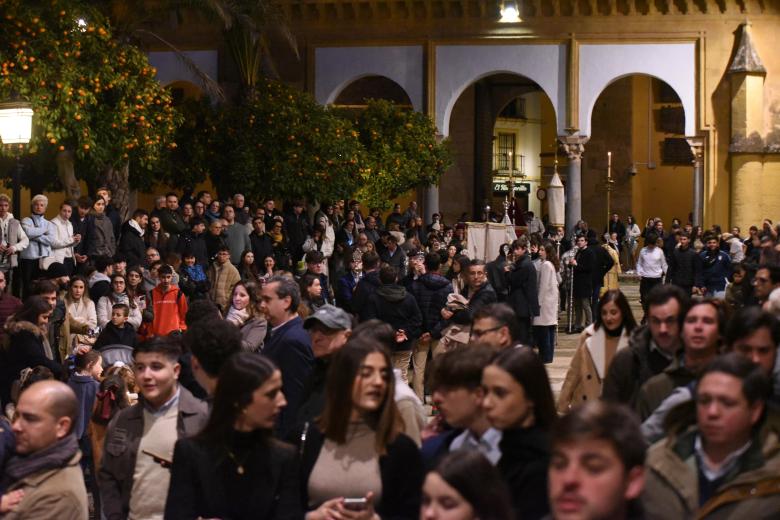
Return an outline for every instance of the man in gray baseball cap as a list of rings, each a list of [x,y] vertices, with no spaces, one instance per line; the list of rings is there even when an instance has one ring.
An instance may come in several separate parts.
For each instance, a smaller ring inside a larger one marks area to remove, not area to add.
[[[297,416],[295,432],[295,437],[299,436],[307,423],[310,423],[323,412],[325,401],[325,384],[327,373],[332,355],[345,345],[351,334],[353,326],[352,318],[345,310],[327,303],[305,319],[303,327],[310,333],[312,350],[315,358],[315,364],[311,374],[304,385],[302,401]]]

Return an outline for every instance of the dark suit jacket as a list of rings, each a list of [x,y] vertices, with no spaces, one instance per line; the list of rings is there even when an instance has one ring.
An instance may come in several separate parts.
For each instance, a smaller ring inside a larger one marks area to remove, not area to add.
[[[165,511],[165,519],[226,518],[235,520],[260,518],[272,520],[296,520],[302,517],[299,489],[299,480],[297,455],[293,447],[270,438],[264,439],[257,435],[257,439],[248,446],[244,446],[239,460],[245,473],[239,475],[237,463],[226,454],[227,449],[236,450],[229,439],[224,440],[229,447],[215,447],[191,438],[178,440],[176,444]],[[250,442],[256,439],[247,436]]]
[[[537,278],[536,269],[533,264],[529,255],[526,254],[514,264],[514,269],[508,273],[509,297],[508,301],[518,317],[527,318],[538,316],[540,311],[537,289]]]
[[[280,437],[285,438],[290,429],[294,427],[303,392],[304,385],[312,370],[314,362],[310,337],[303,327],[303,320],[297,316],[271,333],[269,338],[265,343],[263,354],[273,360],[282,373],[283,379],[282,390],[287,401],[287,406],[282,410],[277,428]]]

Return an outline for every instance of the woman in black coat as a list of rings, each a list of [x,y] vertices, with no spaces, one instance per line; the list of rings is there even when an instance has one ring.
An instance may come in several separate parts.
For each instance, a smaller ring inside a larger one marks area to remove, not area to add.
[[[550,458],[549,441],[549,431],[557,416],[548,376],[541,358],[530,349],[524,347],[502,351],[484,370],[482,382],[485,389],[485,395],[482,405],[492,426],[502,431],[502,439],[500,443],[501,458],[497,466],[509,488],[516,517],[521,520],[531,520],[543,518],[550,512],[547,497],[547,475]]]
[[[194,437],[176,441],[165,513],[165,519],[228,518],[233,520],[248,519],[301,519],[297,457],[293,447],[272,438],[272,430],[280,411],[287,403],[281,390],[282,384],[281,373],[271,361],[260,355],[248,352],[241,352],[232,356],[220,371],[210,418],[203,431]]]
[[[324,411],[315,424],[307,423],[301,436],[303,508],[310,509],[305,518],[311,520],[338,517],[351,507],[354,520],[374,520],[377,516],[383,520],[418,518],[423,477],[423,466],[420,452],[412,440],[401,433],[401,420],[394,398],[394,379],[390,355],[384,347],[369,338],[353,338],[333,356],[326,380],[326,401]],[[345,503],[346,499],[358,500],[357,504]]]
[[[9,346],[2,361],[2,381],[0,381],[0,397],[3,403],[8,403],[10,399],[11,388],[14,381],[18,380],[22,369],[43,366],[51,370],[57,380],[62,378],[64,372],[62,367],[54,358],[52,348],[48,343],[47,332],[52,309],[50,304],[40,296],[32,296],[26,300],[22,308],[9,318],[5,326],[6,332],[9,336]]]

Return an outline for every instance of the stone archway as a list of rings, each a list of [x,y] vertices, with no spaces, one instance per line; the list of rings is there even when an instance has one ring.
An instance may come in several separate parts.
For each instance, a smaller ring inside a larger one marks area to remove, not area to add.
[[[336,96],[331,104],[346,108],[364,108],[368,99],[381,99],[391,101],[397,106],[408,109],[412,109],[412,103],[408,93],[404,90],[402,86],[387,77],[375,75],[366,75],[353,81],[345,86]]]
[[[485,206],[490,205],[493,213],[500,217],[504,213],[505,181],[509,179],[510,170],[518,189],[523,190],[518,195],[522,203],[517,206],[521,209],[531,209],[540,214],[541,205],[536,198],[536,190],[549,180],[557,138],[556,112],[552,101],[538,83],[525,76],[516,74],[498,73],[480,77],[462,89],[460,95],[453,103],[447,128],[455,156],[455,164],[443,177],[439,185],[439,207],[449,223],[470,209],[470,218],[481,218]],[[521,100],[524,107],[507,110],[507,106]],[[506,164],[509,150],[513,152],[513,164],[509,169]],[[520,171],[519,154],[525,157],[525,171]],[[509,136],[509,143],[500,142]]]
[[[610,200],[610,211],[618,213],[623,221],[628,214],[634,215],[641,229],[647,218],[662,217],[668,231],[672,217],[676,217],[685,223],[693,209],[693,158],[686,136],[688,114],[677,91],[662,79],[644,74],[630,74],[612,81],[599,95],[593,104],[591,133],[583,156],[582,171],[582,218],[599,231],[605,228],[607,217],[607,199],[606,180],[609,151],[611,155],[612,190]]]
[[[423,51],[421,46],[384,46],[382,47],[323,47],[315,49],[315,75],[314,94],[317,101],[322,104],[333,104],[341,92],[349,85],[360,79],[370,76],[382,76],[398,84],[407,94],[413,108],[418,111],[423,111],[423,71]]]

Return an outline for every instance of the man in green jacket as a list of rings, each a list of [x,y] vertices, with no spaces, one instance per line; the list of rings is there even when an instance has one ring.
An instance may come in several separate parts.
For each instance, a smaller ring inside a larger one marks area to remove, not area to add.
[[[696,424],[681,433],[674,432],[651,448],[647,458],[648,476],[642,500],[647,518],[673,518],[742,519],[775,518],[780,508],[780,429],[775,414],[766,414],[766,400],[770,390],[769,379],[762,368],[737,352],[718,357],[703,370],[697,386],[696,407]]]

